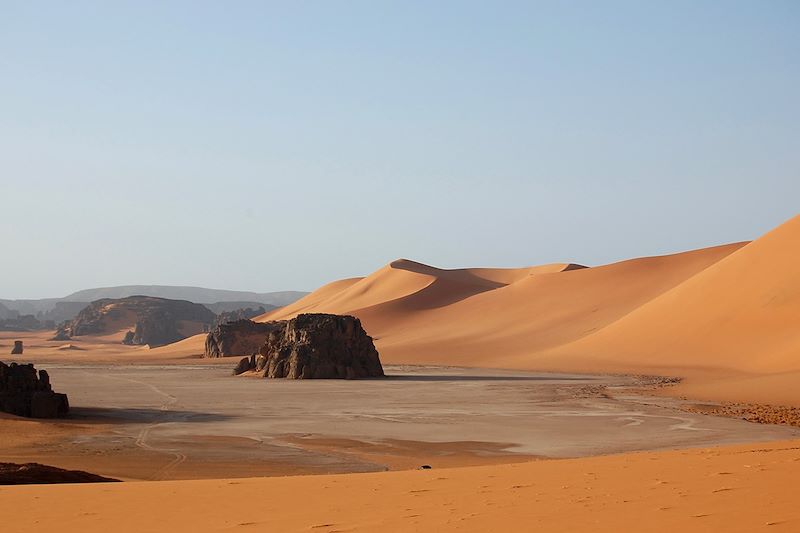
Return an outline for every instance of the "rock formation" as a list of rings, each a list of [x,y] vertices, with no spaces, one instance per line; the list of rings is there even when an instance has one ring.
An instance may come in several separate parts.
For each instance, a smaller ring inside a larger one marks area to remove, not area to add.
[[[55,418],[67,416],[69,409],[67,395],[53,392],[51,387],[48,373],[44,370],[37,372],[32,364],[21,364],[12,363],[8,366],[0,361],[0,411],[20,416],[38,418]]]
[[[213,327],[220,325],[245,319],[248,320],[263,314],[267,311],[264,306],[259,306],[255,308],[250,307],[240,308],[229,311],[225,311],[218,313],[215,321]]]
[[[249,359],[250,368],[266,377],[273,378],[308,379],[331,378],[352,379],[384,376],[378,353],[374,346],[372,338],[362,328],[360,320],[354,317],[328,314],[301,314],[291,320],[271,323],[277,326],[268,336],[257,357]]]
[[[23,354],[23,341],[19,340],[15,340],[14,345],[11,351],[11,355],[16,355]]]
[[[56,340],[67,340],[76,336],[109,333],[127,325],[133,328],[132,336],[127,334],[119,340],[128,344],[158,346],[175,342],[202,331],[216,319],[215,315],[203,305],[181,300],[173,300],[143,296],[132,296],[126,298],[97,300],[86,307],[71,321],[59,328],[56,336]]]
[[[68,483],[116,482],[120,480],[105,477],[78,470],[67,470],[37,463],[16,464],[12,463],[0,463],[0,485],[45,484]]]
[[[239,320],[218,325],[206,337],[204,357],[217,357],[250,355],[258,353],[265,342],[270,332],[282,327],[283,322],[275,322],[259,323],[248,320]]]
[[[234,369],[233,375],[239,375],[252,370],[256,368],[256,357],[257,356],[253,355],[249,357],[242,358]]]
[[[64,341],[72,339],[69,333],[70,322],[66,322],[61,324],[56,331],[56,334],[48,340],[55,341]]]

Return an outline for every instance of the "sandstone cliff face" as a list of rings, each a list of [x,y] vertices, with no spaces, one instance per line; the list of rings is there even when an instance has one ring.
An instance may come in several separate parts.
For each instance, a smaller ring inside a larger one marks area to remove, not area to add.
[[[50,383],[48,373],[44,370],[37,372],[32,364],[21,364],[12,363],[8,366],[0,361],[0,411],[20,416],[38,418],[55,418],[67,416],[69,409],[67,395],[53,392]]]
[[[281,327],[282,322],[259,323],[243,319],[218,325],[206,337],[204,357],[222,357],[238,355],[249,355],[256,354],[264,344],[269,333]]]
[[[203,305],[185,301],[142,296],[133,296],[120,299],[104,299],[93,302],[81,311],[75,319],[59,328],[56,339],[65,340],[76,336],[109,333],[127,325],[132,328],[132,335],[121,336],[119,341],[128,344],[158,346],[175,342],[202,331],[215,321],[215,315]]]
[[[385,376],[378,355],[370,336],[364,330],[356,317],[325,314],[302,314],[288,321],[274,322],[277,327],[271,331],[256,357],[240,361],[235,372],[242,373],[249,369],[269,378],[312,379],[330,378],[353,379]]]

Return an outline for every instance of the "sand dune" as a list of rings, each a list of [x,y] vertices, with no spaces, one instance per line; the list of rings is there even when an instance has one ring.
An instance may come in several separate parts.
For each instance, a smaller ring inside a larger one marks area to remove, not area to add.
[[[798,531],[800,516],[793,487],[800,472],[800,452],[796,441],[781,443],[644,453],[495,466],[363,474],[105,484],[1,487],[0,507],[6,529],[20,533],[37,531],[126,532],[163,531],[403,531],[642,531],[665,532],[724,531],[729,532]]]
[[[443,270],[406,260],[395,261],[367,277],[328,285],[291,306],[266,314],[258,320],[285,319],[301,312],[349,313],[358,316],[376,340],[383,359],[388,362],[530,367],[531,361],[517,361],[514,357],[528,357],[539,350],[573,341],[605,326],[743,246],[738,243],[674,255],[639,259],[593,268],[565,263],[518,269],[477,269]]]
[[[639,367],[658,366],[722,368],[761,373],[800,370],[800,268],[797,262],[800,249],[800,217],[796,217],[633,312],[620,321],[565,350],[571,354],[582,354],[614,364]]]

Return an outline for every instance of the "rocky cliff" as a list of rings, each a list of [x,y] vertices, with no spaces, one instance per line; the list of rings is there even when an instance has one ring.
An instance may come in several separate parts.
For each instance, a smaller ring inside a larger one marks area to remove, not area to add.
[[[215,319],[215,314],[202,305],[182,300],[173,300],[144,296],[133,296],[125,298],[96,300],[86,307],[71,321],[60,327],[56,337],[62,341],[77,336],[110,334],[129,328],[129,333],[120,333],[120,342],[124,341],[128,344],[158,346],[175,342],[208,329]]]
[[[67,395],[53,392],[51,387],[48,373],[44,370],[37,372],[32,364],[22,364],[12,363],[8,366],[0,361],[0,411],[20,416],[38,418],[55,418],[67,416],[69,409]]]
[[[241,373],[253,371],[269,378],[310,379],[329,378],[352,379],[384,376],[378,353],[374,346],[372,338],[365,332],[359,320],[355,317],[329,314],[301,314],[291,320],[271,323],[276,326],[268,335],[257,356],[239,362],[236,372]]]
[[[259,323],[243,319],[218,325],[210,332],[206,338],[204,356],[213,358],[240,355],[248,355],[257,354],[266,341],[270,332],[282,327],[282,323],[275,322]]]

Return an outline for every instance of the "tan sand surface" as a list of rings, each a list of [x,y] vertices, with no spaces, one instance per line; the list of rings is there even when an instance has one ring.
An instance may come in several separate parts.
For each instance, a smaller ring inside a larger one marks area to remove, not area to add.
[[[795,488],[800,472],[800,441],[687,450],[652,452],[516,464],[433,470],[276,478],[103,484],[0,487],[0,511],[5,531],[21,532],[62,531],[138,533],[172,531],[216,532],[231,531],[400,531],[570,531],[725,532],[790,531],[800,530],[800,515]]]
[[[54,422],[21,420],[11,417],[0,420],[0,430],[14,438],[0,441],[0,460],[15,463],[36,462],[124,479],[153,480],[359,472],[418,467],[421,463],[439,467],[517,462],[536,457],[571,457],[650,449],[798,438],[797,428],[752,424],[744,421],[681,411],[674,399],[655,400],[628,392],[640,382],[630,377],[532,373],[481,369],[387,366],[387,379],[355,381],[339,380],[308,381],[270,380],[231,376],[228,368],[186,365],[47,364],[55,389],[69,393],[72,419]]]

